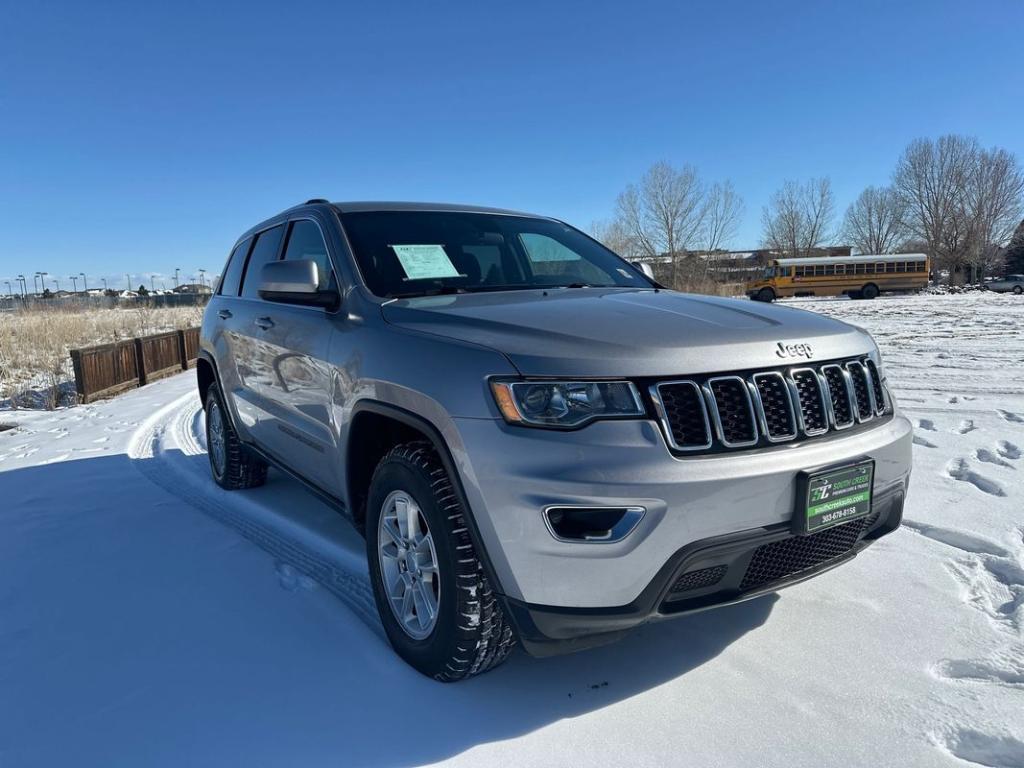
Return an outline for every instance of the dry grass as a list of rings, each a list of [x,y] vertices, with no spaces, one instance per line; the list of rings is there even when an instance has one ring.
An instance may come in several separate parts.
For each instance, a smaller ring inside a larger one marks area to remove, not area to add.
[[[28,310],[0,314],[0,407],[38,407],[53,408],[65,403],[75,395],[69,384],[74,379],[68,350],[200,325],[203,307],[155,308],[141,305],[133,308],[101,309],[51,308]]]

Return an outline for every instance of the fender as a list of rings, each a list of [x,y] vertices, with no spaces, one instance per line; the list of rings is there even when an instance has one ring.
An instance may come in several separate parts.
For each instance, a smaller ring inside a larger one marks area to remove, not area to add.
[[[469,504],[460,475],[457,470],[450,450],[440,430],[425,418],[403,408],[380,401],[366,399],[356,403],[351,412],[351,420],[360,412],[370,412],[391,418],[415,429],[425,435],[436,451],[446,472],[451,480],[460,503],[465,511],[464,517],[475,550],[494,593],[507,617],[511,617],[506,598],[480,534],[474,514]],[[518,627],[513,623],[513,627],[518,631]],[[348,448],[346,444],[346,456]]]

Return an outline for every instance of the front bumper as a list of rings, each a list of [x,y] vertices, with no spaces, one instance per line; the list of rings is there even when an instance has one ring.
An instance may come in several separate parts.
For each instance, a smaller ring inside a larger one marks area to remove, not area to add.
[[[577,651],[610,643],[641,624],[747,600],[804,581],[850,560],[876,540],[900,527],[905,493],[905,486],[901,481],[876,494],[871,516],[807,536],[794,536],[786,523],[707,539],[682,547],[666,562],[638,597],[626,605],[610,608],[569,608],[538,605],[507,599],[506,608],[525,651],[539,657]]]
[[[492,419],[455,419],[449,442],[481,543],[502,595],[514,604],[604,611],[637,603],[673,559],[693,545],[747,532],[772,533],[789,528],[796,502],[796,477],[801,471],[867,456],[874,458],[876,496],[895,486],[904,491],[911,466],[912,429],[908,420],[899,414],[865,431],[834,434],[801,443],[678,459],[669,452],[657,423],[647,420],[598,422],[573,433],[511,427]],[[629,536],[618,542],[568,542],[555,539],[541,514],[544,507],[561,505],[643,507],[647,512]]]

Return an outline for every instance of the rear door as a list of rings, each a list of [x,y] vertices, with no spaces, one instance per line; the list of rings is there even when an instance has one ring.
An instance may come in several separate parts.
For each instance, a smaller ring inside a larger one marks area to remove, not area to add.
[[[260,430],[261,442],[268,451],[307,479],[336,496],[341,496],[341,469],[336,454],[337,432],[332,416],[331,399],[332,376],[327,357],[333,326],[330,313],[322,308],[261,301],[260,310],[255,318],[262,369],[259,379],[267,422]],[[317,262],[321,289],[337,288],[337,281],[320,225],[312,218],[300,218],[288,223],[283,259],[312,259]]]
[[[263,265],[279,258],[285,229],[285,224],[279,224],[259,232],[256,236],[237,284],[228,285],[228,274],[222,282],[222,290],[234,290],[238,297],[226,308],[230,316],[224,321],[229,331],[229,344],[234,375],[229,394],[242,425],[258,442],[262,444],[263,429],[259,421],[266,421],[265,381],[271,376],[266,360],[269,356],[266,350],[258,320],[266,303],[259,298],[258,291],[260,271]]]
[[[247,405],[242,391],[245,386],[245,371],[239,369],[241,363],[244,367],[244,354],[241,349],[246,344],[243,331],[245,312],[239,297],[242,278],[255,237],[248,237],[236,245],[230,256],[217,289],[206,312],[211,331],[209,337],[214,347],[218,364],[218,375],[227,406],[238,418],[239,425],[247,438],[255,422],[255,414]]]

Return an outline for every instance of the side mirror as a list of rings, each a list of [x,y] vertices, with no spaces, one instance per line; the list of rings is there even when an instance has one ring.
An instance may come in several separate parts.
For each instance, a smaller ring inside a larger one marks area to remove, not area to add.
[[[258,293],[264,300],[284,303],[331,308],[336,307],[341,300],[336,290],[319,290],[319,268],[316,261],[308,259],[269,262],[261,268]]]
[[[648,262],[636,261],[632,261],[631,265],[638,269],[647,277],[652,280],[654,280],[654,273],[652,267]]]

